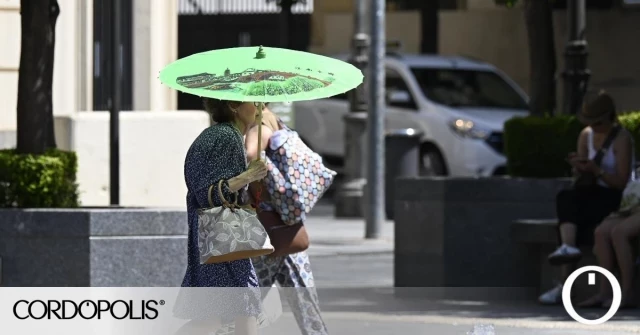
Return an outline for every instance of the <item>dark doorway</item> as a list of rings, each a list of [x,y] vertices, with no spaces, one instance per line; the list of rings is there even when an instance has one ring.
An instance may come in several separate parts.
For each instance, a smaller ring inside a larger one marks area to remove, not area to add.
[[[100,111],[106,111],[110,109],[112,74],[111,60],[113,47],[111,38],[112,26],[111,22],[112,16],[112,1],[108,0],[94,0],[94,5],[93,14],[94,18],[93,29],[94,34],[93,99],[93,110]],[[122,104],[121,108],[124,112],[133,110],[132,101],[132,75],[133,71],[132,62],[132,46],[133,2],[129,1],[122,1],[121,28],[122,37],[121,35],[122,78],[122,82],[120,86],[122,94]]]
[[[180,15],[178,21],[178,57],[182,58],[202,51],[243,46],[279,46],[279,14],[270,14],[210,14]],[[291,26],[295,28],[291,49],[307,51],[310,41],[310,14],[295,14]],[[185,110],[202,109],[202,103],[200,98],[189,94],[178,93],[178,110]]]

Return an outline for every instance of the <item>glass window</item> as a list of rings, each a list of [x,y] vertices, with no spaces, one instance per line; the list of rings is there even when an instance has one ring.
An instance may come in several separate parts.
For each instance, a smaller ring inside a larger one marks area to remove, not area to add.
[[[527,103],[512,86],[496,73],[488,71],[451,69],[417,68],[413,68],[412,71],[424,94],[429,100],[443,105],[455,107],[470,107],[516,109],[528,109]]]
[[[386,69],[385,88],[386,99],[387,105],[395,107],[403,108],[416,109],[417,107],[414,99],[407,84],[400,74],[395,71],[390,69]]]

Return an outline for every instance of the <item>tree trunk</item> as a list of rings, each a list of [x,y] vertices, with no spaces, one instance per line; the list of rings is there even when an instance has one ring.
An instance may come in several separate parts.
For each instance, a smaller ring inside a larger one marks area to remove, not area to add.
[[[554,39],[554,34],[552,12],[552,7],[549,0],[524,0],[524,12],[527,31],[530,63],[530,110],[533,115],[541,116],[547,113],[554,114],[556,103],[556,84],[555,80],[556,68],[556,57]]]
[[[52,93],[55,40],[55,25],[60,12],[57,0],[21,0],[21,52],[18,85],[17,118],[17,151],[21,153],[42,154],[48,149],[56,147],[54,133]]]
[[[293,20],[292,7],[294,3],[294,0],[282,0],[280,3],[281,10],[280,17],[280,44],[282,48],[291,48],[292,43],[292,39],[293,33],[291,28],[292,20]]]

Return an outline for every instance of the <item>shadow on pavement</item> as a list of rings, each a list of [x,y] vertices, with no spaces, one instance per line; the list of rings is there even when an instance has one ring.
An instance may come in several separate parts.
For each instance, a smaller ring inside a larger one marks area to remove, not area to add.
[[[537,319],[541,321],[574,321],[568,315],[562,305],[556,306],[542,306],[531,300],[501,301],[469,301],[461,299],[451,300],[441,300],[422,298],[409,299],[395,297],[393,288],[317,288],[322,312],[350,312],[373,313],[393,315],[432,316],[443,316],[467,318],[483,318],[506,319],[518,318]],[[640,310],[620,310],[612,320],[640,321]],[[576,309],[581,316],[588,319],[596,319],[601,317],[608,311],[604,309]]]

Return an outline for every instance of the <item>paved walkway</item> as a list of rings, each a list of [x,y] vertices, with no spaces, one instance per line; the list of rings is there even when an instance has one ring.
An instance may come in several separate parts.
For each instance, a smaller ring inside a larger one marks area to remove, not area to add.
[[[372,240],[364,239],[365,233],[365,224],[363,219],[337,219],[333,217],[333,209],[330,205],[322,204],[314,209],[305,224],[311,239],[311,244],[308,251],[311,256],[327,256],[347,254],[358,254],[389,253],[393,253],[393,221],[388,221],[382,226],[380,239]]]
[[[364,220],[337,220],[332,217],[332,207],[321,206],[308,218],[307,225],[312,241],[309,252],[321,302],[323,315],[332,334],[364,334],[375,335],[416,334],[434,334],[443,335],[466,334],[477,324],[492,324],[497,335],[543,335],[640,334],[640,310],[621,311],[610,321],[602,325],[594,326],[583,325],[569,318],[562,306],[541,306],[532,301],[500,302],[478,301],[448,301],[429,299],[402,299],[394,297],[393,280],[393,222],[384,223],[380,240],[364,240]],[[300,334],[292,315],[285,305],[285,312],[277,323],[263,330],[261,334]],[[584,317],[590,319],[598,318],[606,312],[601,310],[578,311]]]

